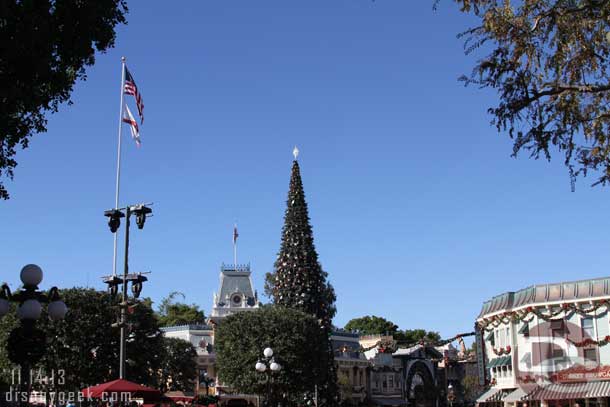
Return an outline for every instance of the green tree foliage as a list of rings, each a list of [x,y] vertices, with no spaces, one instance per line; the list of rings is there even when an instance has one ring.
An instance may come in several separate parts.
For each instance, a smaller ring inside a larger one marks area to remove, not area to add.
[[[392,322],[385,319],[385,318],[372,315],[374,316],[366,316],[359,318],[352,319],[345,325],[345,329],[349,331],[354,331],[364,335],[384,334],[393,335],[398,331],[398,326]]]
[[[313,391],[316,384],[320,387],[330,379],[327,364],[331,362],[326,347],[327,334],[319,325],[317,319],[300,311],[279,306],[267,306],[251,312],[238,313],[228,317],[219,325],[215,343],[220,381],[228,384],[239,392],[264,395],[266,391],[265,375],[255,371],[254,366],[262,357],[263,348],[269,347],[273,348],[275,360],[282,366],[281,371],[273,376],[273,391],[276,396],[286,392],[293,401],[301,401],[304,393]],[[317,359],[322,363],[311,363]]]
[[[47,390],[75,391],[88,386],[116,379],[118,375],[119,353],[119,329],[110,327],[117,319],[119,311],[116,299],[112,299],[107,293],[84,288],[61,289],[60,295],[70,309],[64,321],[51,321],[44,312],[37,324],[46,334],[47,346],[45,355],[36,369],[42,369],[42,376],[61,375],[64,383],[60,384],[58,380],[47,385]],[[181,386],[187,383],[182,376],[195,371],[195,359],[191,358],[191,365],[186,360],[185,354],[191,357],[194,353],[194,348],[182,347],[178,353],[174,344],[168,349],[159,329],[157,320],[151,307],[152,303],[148,298],[140,301],[128,311],[128,328],[126,374],[127,379],[154,387],[160,385],[166,377],[178,378]],[[0,320],[0,367],[11,366],[6,353],[6,336],[18,323],[13,312]],[[34,383],[35,387],[40,387],[42,383]]]
[[[65,373],[65,383],[66,389],[80,388],[118,378],[119,342],[119,329],[110,327],[117,319],[119,311],[116,300],[106,293],[91,289],[73,288],[61,290],[61,295],[70,310],[64,322],[53,322],[43,316],[37,325],[47,333],[49,345],[42,364],[46,371],[62,369]],[[163,346],[162,339],[149,299],[144,299],[128,310],[128,334],[126,354],[126,376],[129,380],[153,386],[157,385],[156,378],[149,373],[159,370],[163,362]]]
[[[8,0],[0,2],[0,90],[0,176],[12,178],[14,169],[17,164],[14,158],[18,145],[26,149],[32,134],[46,131],[45,112],[56,112],[60,104],[69,101],[73,87],[77,80],[86,78],[85,67],[94,64],[96,51],[103,52],[114,45],[116,24],[126,23],[127,6],[124,0],[103,0],[89,1],[67,0],[47,0],[35,1]],[[0,198],[7,199],[9,195],[4,185],[0,181]]]
[[[480,22],[460,35],[465,41],[466,53],[478,51],[486,53],[476,62],[471,75],[461,79],[466,83],[496,90],[500,96],[498,105],[488,110],[498,131],[507,131],[513,142],[513,156],[524,150],[534,158],[544,157],[549,160],[554,152],[562,155],[573,182],[578,175],[586,175],[589,170],[595,171],[597,178],[595,184],[607,184],[610,180],[610,58],[610,45],[608,33],[608,20],[610,16],[610,0],[533,0],[514,2],[502,0],[455,0],[464,12],[473,14]]]
[[[16,327],[18,326],[18,320],[15,313],[15,307],[11,306],[9,313],[0,319],[0,392],[8,391],[10,386],[15,384],[15,380],[12,373],[13,366],[8,357],[8,353],[6,345],[10,332]]]
[[[326,363],[327,374],[324,375],[329,379],[320,388],[320,398],[329,404],[338,397],[334,356],[330,340],[330,335],[332,327],[332,319],[336,312],[335,302],[336,298],[333,287],[327,281],[327,273],[322,270],[314,244],[313,234],[309,218],[298,162],[294,159],[292,168],[280,250],[274,266],[274,276],[266,278],[273,281],[272,295],[275,304],[302,311],[315,317],[318,321],[326,335],[323,339],[327,357],[310,359],[305,367],[316,371],[324,368],[320,363]]]
[[[163,327],[172,326],[205,323],[205,316],[203,311],[199,309],[199,305],[193,304],[189,305],[184,303],[174,302],[175,296],[181,296],[184,298],[183,294],[179,292],[173,292],[161,301],[157,315],[159,321],[159,325]]]
[[[421,329],[415,329],[411,330],[407,329],[399,334],[397,338],[400,342],[411,344],[417,343],[423,341],[427,343],[433,344],[438,343],[441,339],[439,332],[428,331]]]
[[[194,387],[197,375],[196,360],[197,355],[194,347],[190,342],[177,338],[163,338],[164,352],[164,361],[159,372],[159,387],[162,392],[173,391],[192,391]]]
[[[356,331],[365,335],[391,335],[402,344],[414,344],[422,341],[433,344],[439,342],[441,339],[439,332],[428,331],[421,329],[406,330],[402,331],[396,324],[384,318],[372,315],[353,319],[346,324],[345,329],[349,331]]]

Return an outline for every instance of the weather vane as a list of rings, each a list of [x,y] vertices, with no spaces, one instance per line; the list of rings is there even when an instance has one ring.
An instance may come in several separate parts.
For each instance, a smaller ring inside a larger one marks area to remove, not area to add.
[[[293,152],[294,159],[296,160],[299,154],[299,151],[297,147],[295,145]]]

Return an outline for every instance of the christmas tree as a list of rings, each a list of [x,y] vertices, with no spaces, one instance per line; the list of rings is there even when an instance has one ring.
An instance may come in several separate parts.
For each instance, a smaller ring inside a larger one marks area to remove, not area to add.
[[[326,343],[327,354],[317,358],[312,356],[310,368],[320,372],[318,387],[320,400],[325,405],[336,405],[337,388],[334,355],[330,339],[332,324],[332,319],[336,311],[334,304],[336,298],[332,286],[326,281],[327,273],[322,270],[314,244],[313,236],[298,163],[296,159],[298,151],[295,147],[295,158],[293,162],[280,251],[276,261],[274,273],[270,279],[273,284],[271,288],[275,304],[302,311],[313,316],[318,320],[321,329],[326,331]]]

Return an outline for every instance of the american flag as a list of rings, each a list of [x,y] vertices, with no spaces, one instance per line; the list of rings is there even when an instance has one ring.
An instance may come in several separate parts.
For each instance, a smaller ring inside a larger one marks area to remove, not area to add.
[[[143,115],[144,103],[141,95],[138,89],[134,79],[129,70],[125,66],[125,77],[124,92],[125,94],[134,96],[137,105],[138,113],[142,124],[144,119]]]

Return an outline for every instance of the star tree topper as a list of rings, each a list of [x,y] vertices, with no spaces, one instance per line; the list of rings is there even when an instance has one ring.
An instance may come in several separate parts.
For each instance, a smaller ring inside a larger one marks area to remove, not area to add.
[[[299,149],[295,146],[293,150],[293,155],[295,160],[297,160],[299,153]]]

